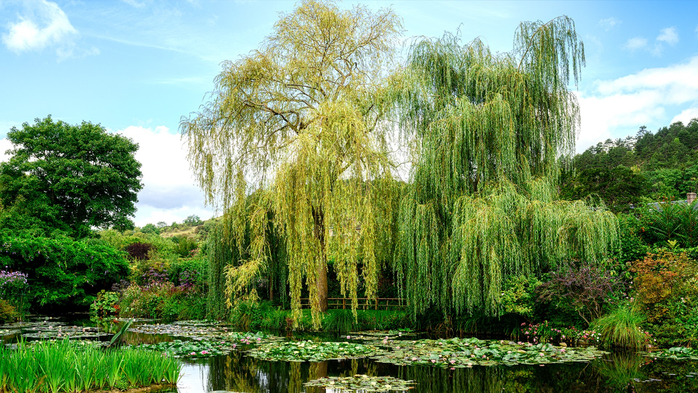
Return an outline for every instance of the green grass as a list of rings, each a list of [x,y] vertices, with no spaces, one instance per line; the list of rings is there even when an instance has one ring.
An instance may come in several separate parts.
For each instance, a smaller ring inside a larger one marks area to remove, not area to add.
[[[602,342],[607,345],[626,348],[639,349],[646,347],[647,335],[641,330],[640,326],[644,321],[644,317],[641,313],[635,312],[629,305],[621,305],[610,313],[594,321],[595,330],[600,333]]]
[[[88,342],[63,340],[58,342],[40,342],[33,344],[20,343],[15,350],[0,347],[0,392],[54,393],[63,392],[82,392],[101,389],[118,389],[142,387],[158,384],[175,385],[181,373],[181,363],[161,353],[128,348],[103,350]]]

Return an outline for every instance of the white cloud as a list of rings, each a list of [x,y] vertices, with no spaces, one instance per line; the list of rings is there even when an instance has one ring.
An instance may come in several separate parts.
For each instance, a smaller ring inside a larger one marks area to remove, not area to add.
[[[599,24],[607,31],[611,30],[611,29],[617,25],[621,24],[622,22],[614,17],[610,17],[610,18],[603,19],[599,21]]]
[[[0,139],[0,162],[4,162],[9,160],[10,156],[5,154],[6,151],[12,148],[12,143],[6,138],[2,138],[4,139]]]
[[[695,107],[698,100],[698,55],[685,63],[659,68],[646,69],[640,72],[613,80],[596,82],[594,92],[578,95],[582,119],[581,131],[577,145],[577,151],[582,151],[589,146],[608,138],[624,136],[631,130],[636,130],[640,125],[654,126],[667,125],[667,113],[679,107],[691,106]],[[674,118],[682,120],[696,112],[687,109]],[[620,131],[626,132],[622,135],[615,135]]]
[[[57,47],[56,51],[60,59],[70,55],[74,44],[74,40],[79,34],[70,22],[67,16],[56,3],[43,0],[25,2],[25,13],[19,16],[16,22],[8,24],[8,33],[2,35],[2,40],[7,48],[17,53],[34,50],[40,50],[50,46]]]
[[[148,223],[181,221],[188,216],[194,214],[198,215],[202,218],[207,218],[212,215],[212,211],[205,208],[203,194],[196,185],[186,157],[186,148],[179,135],[170,133],[167,127],[160,126],[153,129],[135,126],[131,126],[117,133],[128,137],[140,145],[135,158],[142,163],[143,182],[144,187],[139,194],[138,211],[135,218],[136,225],[141,226]]]
[[[625,45],[625,48],[630,50],[633,51],[639,49],[646,48],[648,43],[647,39],[640,37],[635,37],[628,40]]]
[[[653,45],[650,45],[648,40],[643,37],[634,37],[627,40],[623,48],[632,51],[640,50],[640,49],[648,51],[654,56],[658,57],[661,56],[664,48],[664,43],[673,46],[679,42],[679,37],[677,29],[674,27],[668,27],[660,30],[660,34],[656,38]]]
[[[664,42],[670,45],[675,45],[679,40],[677,29],[674,27],[668,27],[670,28],[665,28],[661,30],[660,35],[656,39],[660,42]]]
[[[694,119],[698,119],[698,107],[693,107],[687,109],[683,111],[679,114],[677,115],[671,120],[671,124],[672,124],[679,121],[683,123],[684,125],[688,125],[690,121]]]

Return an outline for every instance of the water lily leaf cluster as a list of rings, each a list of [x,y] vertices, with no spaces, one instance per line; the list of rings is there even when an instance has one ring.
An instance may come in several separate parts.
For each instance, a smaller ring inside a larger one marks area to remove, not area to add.
[[[381,350],[373,345],[368,345],[344,342],[324,342],[302,341],[286,341],[263,344],[248,351],[248,355],[264,360],[275,361],[289,361],[293,362],[308,361],[314,362],[337,359],[346,359],[368,357],[374,355]]]
[[[387,350],[374,357],[379,362],[400,365],[428,365],[455,368],[463,368],[478,365],[482,366],[528,364],[532,365],[568,362],[588,362],[607,353],[599,350],[594,347],[578,348],[568,348],[545,344],[516,343],[507,341],[480,340],[475,338],[462,339],[453,338],[451,339],[407,341],[398,341],[390,344],[391,350]]]
[[[664,349],[647,353],[646,355],[651,357],[658,358],[666,359],[683,360],[698,360],[698,349],[694,348],[682,347],[673,347],[668,349]]]
[[[129,329],[130,332],[146,334],[152,334],[167,335],[178,338],[184,338],[202,340],[238,342],[245,344],[259,344],[263,342],[274,341],[280,340],[280,338],[263,332],[245,332],[229,331],[227,327],[201,324],[164,324],[144,325],[146,324],[133,327]]]
[[[142,344],[137,348],[169,353],[178,358],[202,358],[229,354],[236,349],[237,345],[224,342],[201,340],[187,341],[176,340],[169,342],[163,342],[152,344]]]
[[[305,383],[304,386],[313,387],[319,387],[330,388],[338,392],[348,391],[375,392],[404,391],[409,390],[414,388],[414,382],[400,379],[388,376],[371,376],[359,374],[349,377],[327,377],[314,380]]]

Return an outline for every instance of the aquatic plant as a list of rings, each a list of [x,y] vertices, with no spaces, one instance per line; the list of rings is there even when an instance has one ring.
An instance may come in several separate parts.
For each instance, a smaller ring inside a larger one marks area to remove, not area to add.
[[[376,392],[403,391],[413,389],[414,381],[407,381],[389,376],[371,376],[360,374],[356,374],[349,377],[325,377],[304,383],[304,386],[313,387],[321,387],[335,389],[340,391],[359,392]]]
[[[309,341],[288,341],[264,344],[250,350],[248,354],[253,357],[265,360],[276,361],[308,361],[315,362],[334,359],[346,359],[372,356],[379,352],[378,348],[372,345],[365,345],[356,343],[340,342],[315,342]]]
[[[4,346],[0,347],[0,392],[48,392],[52,393],[84,391],[104,389],[144,387],[156,384],[169,385],[175,384],[179,378],[182,365],[178,361],[159,352],[147,351],[129,348],[104,350],[91,342],[81,342],[63,341],[47,341],[30,344],[20,342],[15,349],[9,349]]]
[[[645,348],[648,344],[650,336],[639,327],[645,319],[643,315],[635,311],[628,305],[621,305],[610,313],[596,320],[594,323],[595,328],[599,331],[603,343],[611,346],[638,349]]]

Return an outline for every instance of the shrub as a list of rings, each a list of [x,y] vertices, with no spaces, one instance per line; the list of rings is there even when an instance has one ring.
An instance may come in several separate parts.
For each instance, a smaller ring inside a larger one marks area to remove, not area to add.
[[[689,296],[696,292],[695,283],[697,271],[695,261],[690,261],[685,253],[677,254],[665,251],[658,254],[649,254],[646,258],[634,262],[631,269],[636,276],[634,281],[636,298],[643,308],[642,310],[647,316],[650,323],[664,318],[670,310],[670,305],[684,294]]]
[[[502,294],[501,302],[504,313],[510,313],[519,315],[529,320],[533,317],[536,297],[535,292],[537,288],[542,283],[534,276],[526,276],[521,275],[517,276],[512,276],[508,278],[504,285],[504,290]]]
[[[108,292],[103,290],[98,293],[97,297],[90,307],[90,320],[100,325],[107,323],[119,316],[120,306],[118,305],[119,297],[117,293],[113,292]]]
[[[563,265],[560,270],[551,274],[551,279],[538,287],[539,299],[545,301],[554,301],[558,307],[571,307],[588,325],[593,320],[601,316],[612,292],[617,289],[619,283],[617,278],[612,275],[610,271],[601,266],[588,263],[584,263],[578,266],[571,264]]]
[[[632,264],[631,271],[635,274],[633,295],[636,299],[642,311],[647,317],[648,329],[660,345],[664,346],[683,345],[698,345],[698,264],[684,253],[675,253],[664,250],[656,254],[649,254],[646,258],[636,261]]]
[[[641,234],[644,240],[649,244],[656,244],[660,243],[664,245],[668,241],[673,240],[678,242],[680,247],[693,247],[698,246],[698,211],[696,208],[696,201],[692,204],[683,203],[664,198],[659,202],[637,210],[638,218],[641,225]]]
[[[47,310],[59,307],[65,312],[65,307],[87,309],[94,300],[97,293],[103,289],[109,289],[111,285],[128,275],[128,263],[121,252],[102,242],[88,239],[79,241],[67,238],[51,238],[5,235],[0,235],[0,265],[12,270],[20,269],[27,275],[27,282],[32,291],[26,291],[28,304]]]
[[[622,305],[613,310],[612,312],[594,321],[595,329],[600,333],[602,342],[607,345],[617,347],[636,349],[641,349],[646,347],[649,343],[649,334],[643,331],[640,326],[645,319],[643,315],[635,311],[629,305]]]
[[[22,317],[26,310],[27,305],[26,298],[27,298],[26,293],[28,286],[27,275],[21,272],[13,272],[2,270],[0,273],[0,298],[6,301],[14,310],[18,317]]]
[[[149,253],[154,249],[154,245],[147,243],[137,242],[129,244],[126,248],[126,251],[129,255],[132,260],[144,260],[149,259]]]
[[[18,314],[13,306],[8,302],[6,300],[0,299],[0,323],[5,323],[12,322],[16,320],[18,316]]]

